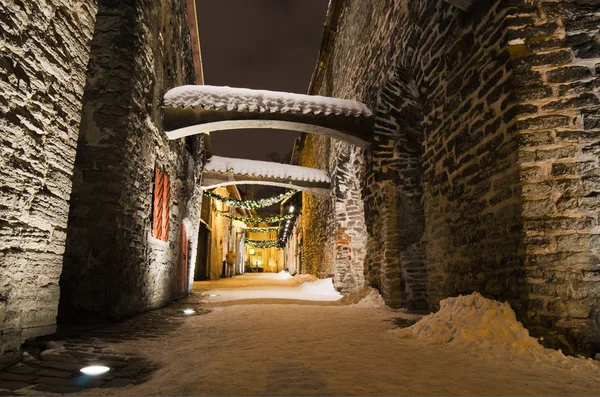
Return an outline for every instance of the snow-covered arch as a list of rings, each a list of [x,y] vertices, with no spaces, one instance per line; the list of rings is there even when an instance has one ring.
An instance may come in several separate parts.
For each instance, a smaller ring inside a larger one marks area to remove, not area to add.
[[[323,197],[328,196],[331,189],[330,178],[325,171],[306,167],[270,162],[212,156],[205,165],[203,173],[202,189],[210,189],[227,185],[250,184],[270,185],[303,191]]]
[[[325,97],[260,90],[209,86],[181,86],[168,91],[164,97],[164,116],[166,133],[169,139],[176,139],[191,135],[221,130],[267,128],[272,129],[290,130],[326,136],[348,142],[363,149],[370,145],[373,131],[373,113],[363,104],[356,101]]]

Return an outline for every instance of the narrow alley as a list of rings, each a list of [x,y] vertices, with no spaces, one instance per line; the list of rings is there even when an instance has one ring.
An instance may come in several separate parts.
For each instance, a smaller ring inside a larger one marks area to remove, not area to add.
[[[600,3],[596,0],[119,0],[0,0],[0,395],[600,395]]]

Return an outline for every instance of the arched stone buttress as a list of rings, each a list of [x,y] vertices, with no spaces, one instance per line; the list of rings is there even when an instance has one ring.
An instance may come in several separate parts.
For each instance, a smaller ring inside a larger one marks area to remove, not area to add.
[[[365,208],[365,219],[368,233],[365,269],[367,283],[379,289],[388,306],[422,310],[428,309],[427,292],[427,274],[425,264],[425,244],[424,240],[425,218],[423,205],[422,134],[420,124],[423,119],[421,101],[415,80],[409,72],[401,67],[397,67],[382,87],[377,100],[373,143],[367,154],[367,163],[361,177]]]

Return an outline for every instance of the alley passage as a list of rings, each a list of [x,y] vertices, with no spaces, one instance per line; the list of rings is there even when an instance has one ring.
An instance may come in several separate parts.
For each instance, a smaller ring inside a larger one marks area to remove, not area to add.
[[[122,341],[115,343],[103,341],[114,354],[135,354],[161,366],[142,384],[81,390],[78,394],[99,395],[490,395],[595,395],[600,389],[600,372],[597,362],[577,358],[570,367],[554,362],[535,362],[528,357],[493,354],[483,350],[465,350],[448,345],[436,346],[410,339],[399,339],[394,332],[397,327],[411,319],[410,315],[380,307],[372,302],[350,305],[342,301],[317,301],[287,300],[275,297],[274,291],[298,291],[301,287],[297,279],[283,279],[275,275],[248,274],[230,279],[195,283],[195,294],[171,307],[154,312],[177,318],[179,326],[164,333],[153,333],[151,338],[127,338],[128,331],[121,325]],[[269,299],[246,299],[243,292],[262,288]],[[137,329],[136,322],[142,315],[128,321],[132,330]],[[197,313],[186,317],[180,312],[192,308]],[[162,324],[173,323],[165,317],[159,317]],[[30,390],[20,390],[22,394],[42,393]],[[111,332],[112,339],[119,337]]]

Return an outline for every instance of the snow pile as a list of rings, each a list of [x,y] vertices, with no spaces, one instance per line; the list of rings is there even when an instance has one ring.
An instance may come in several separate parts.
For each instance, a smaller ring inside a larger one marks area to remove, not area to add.
[[[306,282],[298,287],[301,292],[309,295],[334,297],[338,299],[342,299],[342,294],[335,290],[333,283],[333,278],[327,278],[310,282]]]
[[[333,286],[333,279],[330,278],[321,280],[311,281],[298,286],[291,284],[284,286],[261,286],[238,288],[227,288],[213,289],[209,291],[209,302],[219,302],[236,300],[259,299],[287,299],[313,301],[337,301],[343,296],[335,290]],[[271,274],[272,278],[280,274]]]
[[[312,282],[318,280],[318,278],[313,275],[309,274],[296,274],[296,275],[292,277],[291,282],[295,285],[299,285],[308,282]]]
[[[357,303],[350,305],[356,307],[362,308],[377,309],[386,309],[387,307],[384,301],[379,292],[375,288],[371,288],[370,292],[363,298]]]
[[[286,179],[290,178],[294,180],[324,182],[330,182],[330,178],[326,172],[321,170],[305,167],[264,161],[260,161],[244,159],[229,158],[217,156],[212,156],[205,165],[205,171],[224,173],[231,171],[235,174],[242,175],[261,176],[265,177]]]
[[[482,347],[489,351],[506,352],[528,356],[538,361],[542,361],[550,359],[564,364],[574,358],[566,357],[562,352],[544,348],[529,333],[517,319],[515,313],[507,302],[503,303],[485,298],[480,294],[476,292],[469,295],[445,299],[440,302],[440,310],[425,317],[411,327],[395,330],[396,334],[403,338],[413,338],[434,344],[450,344],[461,347]]]
[[[203,85],[187,85],[172,89],[164,95],[164,106],[190,108],[201,108],[205,110],[219,110],[252,112],[289,113],[335,115],[362,117],[369,117],[373,114],[370,109],[360,102],[326,97],[261,90]]]
[[[292,276],[287,271],[283,270],[277,273],[264,273],[261,275],[263,278],[277,280],[288,280],[292,278]]]

